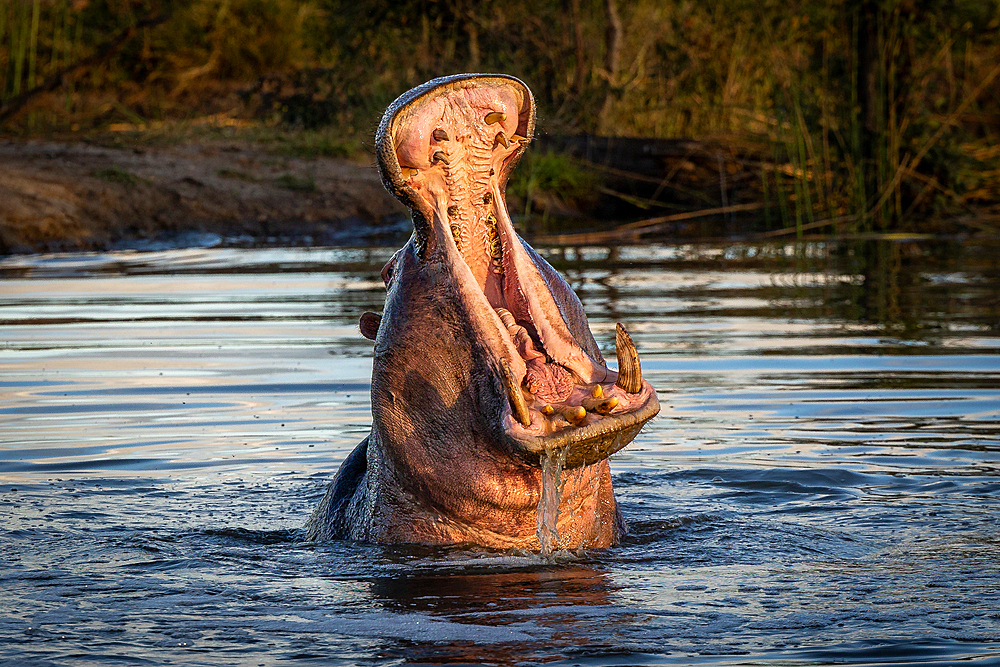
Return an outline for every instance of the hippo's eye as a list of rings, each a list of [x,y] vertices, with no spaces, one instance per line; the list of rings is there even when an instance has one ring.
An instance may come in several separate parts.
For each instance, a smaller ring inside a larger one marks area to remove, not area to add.
[[[394,270],[395,258],[393,258],[384,266],[381,272],[381,276],[386,286],[388,286],[394,275]]]

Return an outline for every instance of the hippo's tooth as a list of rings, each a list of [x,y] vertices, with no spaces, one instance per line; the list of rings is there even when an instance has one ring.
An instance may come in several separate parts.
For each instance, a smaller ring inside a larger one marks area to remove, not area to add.
[[[509,141],[505,135],[501,130],[496,136],[496,142],[502,144],[504,148],[509,148]]]
[[[607,415],[618,405],[619,401],[618,396],[614,396],[606,398],[584,398],[581,405],[587,410],[603,415]]]
[[[616,385],[628,393],[633,394],[639,393],[642,388],[642,380],[640,363],[638,353],[630,336],[620,322],[616,326],[616,351],[619,369],[619,373]]]
[[[513,327],[518,326],[513,315],[511,314],[509,310],[502,308],[497,308],[496,312],[505,326],[509,329]]]
[[[598,398],[598,399],[602,398],[604,394],[602,386],[598,384],[593,387],[591,394],[594,398]]]
[[[450,164],[450,160],[446,154],[442,151],[438,151],[433,154],[432,162],[442,162],[446,164]]]
[[[522,142],[526,141],[526,137],[516,134],[512,134],[510,138],[511,142]]]
[[[485,116],[484,121],[488,124],[493,124],[505,121],[506,119],[506,114],[503,112],[495,111],[490,113]]]
[[[552,405],[546,403],[541,409],[542,414],[549,416],[554,413],[554,409]]]
[[[583,406],[566,407],[562,412],[565,419],[571,423],[577,424],[586,418],[587,412]]]
[[[524,397],[509,365],[506,359],[500,357],[500,364],[504,378],[504,382],[512,412],[517,421],[526,427],[531,425],[530,416]]]
[[[419,171],[415,168],[407,167],[401,167],[401,172],[404,179],[408,179],[417,173]]]
[[[448,141],[449,139],[447,132],[441,128],[436,128],[432,134],[433,138],[437,141]]]

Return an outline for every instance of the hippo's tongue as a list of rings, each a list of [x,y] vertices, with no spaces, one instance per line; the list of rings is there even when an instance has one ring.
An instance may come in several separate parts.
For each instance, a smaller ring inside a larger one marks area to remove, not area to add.
[[[496,311],[505,326],[526,367],[523,383],[526,389],[545,403],[557,403],[566,401],[576,385],[570,372],[560,365],[547,361],[544,353],[538,351],[534,342],[525,327],[517,323],[510,311],[499,307]]]
[[[620,325],[617,339],[620,373],[605,367],[588,331],[590,355],[572,333],[560,306],[570,299],[580,306],[570,289],[533,253],[516,235],[504,202],[505,181],[533,132],[533,100],[521,82],[505,77],[476,77],[430,87],[388,111],[379,135],[392,138],[379,144],[379,162],[386,185],[414,211],[416,241],[423,256],[450,264],[459,282],[455,298],[462,299],[485,339],[499,340],[501,349],[496,349],[511,407],[508,435],[516,439],[540,439],[537,447],[548,449],[570,437],[552,437],[566,430],[583,429],[582,438],[604,438],[632,428],[624,443],[658,410],[654,390],[642,381],[638,357],[627,333]],[[578,329],[586,330],[586,321],[580,309]]]

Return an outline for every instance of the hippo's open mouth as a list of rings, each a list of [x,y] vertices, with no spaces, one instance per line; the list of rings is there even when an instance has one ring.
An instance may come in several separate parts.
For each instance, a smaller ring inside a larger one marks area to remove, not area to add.
[[[526,86],[513,77],[472,75],[427,83],[400,99],[387,111],[377,134],[378,163],[386,187],[413,211],[416,240],[422,262],[440,262],[450,267],[455,297],[463,302],[476,336],[484,341],[493,358],[489,363],[509,400],[500,418],[504,441],[516,454],[537,465],[541,456],[565,450],[567,468],[594,463],[624,447],[660,408],[654,389],[642,379],[639,358],[629,336],[619,324],[616,337],[619,372],[607,368],[590,334],[582,309],[566,283],[516,234],[506,208],[504,194],[507,179],[534,132],[534,102]]]

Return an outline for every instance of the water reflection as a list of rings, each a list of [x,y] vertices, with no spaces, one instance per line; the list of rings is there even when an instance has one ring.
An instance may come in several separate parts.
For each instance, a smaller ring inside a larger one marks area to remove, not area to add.
[[[448,612],[478,610],[491,615],[519,612],[528,609],[537,610],[554,604],[591,606],[607,604],[611,592],[606,573],[593,567],[571,564],[556,568],[538,565],[517,571],[496,570],[480,566],[465,567],[463,572],[415,572],[387,577],[378,577],[373,580],[372,594],[386,609],[397,611]]]
[[[476,643],[488,643],[490,660],[494,664],[519,664],[526,660],[550,659],[569,648],[590,653],[617,649],[607,638],[608,626],[623,611],[616,607],[613,588],[607,573],[596,567],[572,563],[558,567],[538,565],[511,571],[502,566],[474,566],[463,572],[402,573],[391,577],[375,577],[371,593],[388,612],[428,614],[472,627],[502,627],[518,633],[507,638],[496,637],[488,631],[475,641],[434,646],[433,629],[422,636],[418,634],[404,645],[386,649],[387,656],[407,657],[407,662],[419,664],[438,661],[446,657],[449,663],[479,664],[484,649]]]
[[[378,273],[393,249],[225,250],[6,258],[0,261],[0,608],[0,659],[15,663],[47,662],[203,664],[209,654],[235,662],[583,664],[796,663],[991,659],[1000,643],[995,610],[1000,607],[1000,254],[997,247],[925,242],[864,241],[847,244],[716,245],[543,249],[580,293],[599,344],[613,356],[614,322],[625,321],[642,354],[644,375],[659,389],[663,413],[612,461],[618,498],[634,532],[616,549],[552,565],[531,556],[302,543],[300,530],[338,465],[370,428],[371,344],[356,330],[359,313],[380,308],[385,294]]]
[[[617,301],[616,284],[626,283],[639,272],[652,266],[660,269],[687,270],[689,279],[701,278],[703,286],[711,279],[703,271],[721,271],[729,275],[747,270],[768,277],[758,286],[775,297],[776,315],[818,316],[854,322],[878,324],[906,334],[922,330],[928,321],[965,321],[996,330],[1000,324],[1000,254],[995,246],[968,246],[952,241],[909,241],[867,240],[848,243],[813,243],[782,245],[731,244],[727,246],[697,245],[651,248],[558,248],[546,252],[552,262],[578,279],[586,271],[601,268],[608,272],[594,280],[609,288],[608,299]]]
[[[892,334],[908,340],[919,340],[932,337],[944,326],[980,327],[997,331],[1000,327],[1000,295],[996,278],[1000,273],[1000,265],[996,251],[968,248],[956,242],[912,242],[868,241],[835,248],[835,256],[839,265],[863,279],[844,286],[841,294],[834,297],[844,305],[843,318],[876,323]]]

